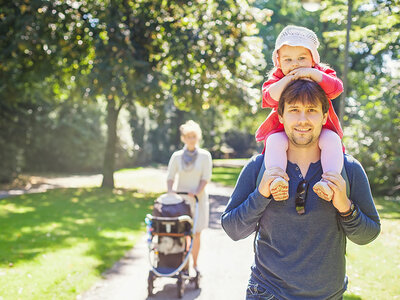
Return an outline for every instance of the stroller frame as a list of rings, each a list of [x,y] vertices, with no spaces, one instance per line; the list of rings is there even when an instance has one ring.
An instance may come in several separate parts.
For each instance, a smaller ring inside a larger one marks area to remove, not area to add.
[[[187,280],[194,283],[197,290],[199,288],[200,274],[196,272],[196,276],[190,276],[188,270],[184,272],[184,269],[188,264],[193,245],[194,237],[198,215],[198,197],[194,195],[195,201],[195,214],[194,219],[186,215],[175,217],[157,217],[147,214],[145,220],[147,225],[148,237],[149,256],[148,256],[151,268],[148,277],[148,296],[153,296],[154,280],[159,277],[177,278],[177,283],[178,297],[182,298],[184,293],[185,285]],[[158,255],[158,250],[154,247],[153,238],[155,237],[159,238],[164,236],[171,237],[179,237],[185,239],[185,256],[181,263],[177,268],[164,272],[156,268],[153,260],[152,259],[152,255]],[[167,226],[190,225],[191,229],[190,232],[177,233],[171,232],[155,232],[153,226],[152,227],[153,222],[160,222]],[[187,195],[189,193],[183,192],[178,192],[177,194]],[[191,243],[188,250],[188,240]]]

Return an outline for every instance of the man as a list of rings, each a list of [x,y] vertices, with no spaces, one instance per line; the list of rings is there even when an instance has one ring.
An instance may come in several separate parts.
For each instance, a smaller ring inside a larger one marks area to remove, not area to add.
[[[359,161],[345,154],[344,163],[351,189],[349,199],[346,194],[346,182],[340,174],[330,172],[322,174],[318,141],[322,126],[327,121],[328,101],[324,92],[314,81],[298,80],[289,84],[282,94],[278,109],[279,119],[283,124],[289,140],[287,172],[277,168],[266,169],[258,187],[256,183],[259,171],[263,163],[263,155],[259,155],[249,161],[240,174],[235,189],[221,218],[223,228],[234,241],[245,238],[257,230],[255,246],[255,258],[248,286],[246,299],[341,299],[347,287],[347,279],[345,272],[346,237],[358,244],[367,244],[376,238],[380,231],[380,220],[373,201],[367,177]],[[275,200],[271,195],[269,185],[276,177],[282,177],[289,181],[289,199],[282,201]],[[320,198],[313,192],[312,186],[323,177],[334,192],[333,201],[326,201]]]

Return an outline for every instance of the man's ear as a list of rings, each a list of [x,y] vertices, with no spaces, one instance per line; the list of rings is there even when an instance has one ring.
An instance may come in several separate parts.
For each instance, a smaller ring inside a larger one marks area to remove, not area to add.
[[[328,118],[328,113],[325,113],[323,119],[323,125],[326,125]]]
[[[283,120],[282,116],[278,114],[279,121],[282,125],[283,124]]]

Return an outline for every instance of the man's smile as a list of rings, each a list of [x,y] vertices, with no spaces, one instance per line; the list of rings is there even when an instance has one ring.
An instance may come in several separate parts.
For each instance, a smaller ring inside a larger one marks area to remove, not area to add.
[[[311,131],[311,128],[307,127],[309,128],[294,128],[294,130],[301,133],[305,133]]]

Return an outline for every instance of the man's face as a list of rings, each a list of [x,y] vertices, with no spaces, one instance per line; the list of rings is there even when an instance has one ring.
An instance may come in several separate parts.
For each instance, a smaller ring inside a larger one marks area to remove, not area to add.
[[[285,103],[283,115],[279,117],[280,122],[284,124],[285,131],[291,143],[297,146],[304,147],[309,147],[318,142],[322,127],[326,123],[327,117],[327,113],[324,114],[322,110],[322,105],[319,101],[317,105],[307,103],[303,104],[302,102],[295,102],[290,104]]]

